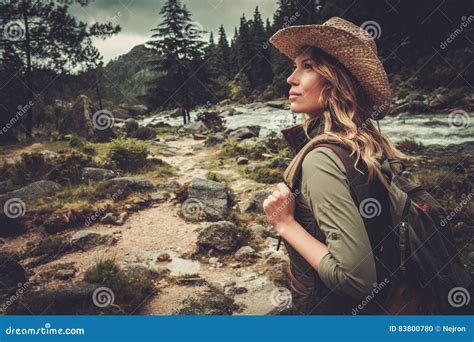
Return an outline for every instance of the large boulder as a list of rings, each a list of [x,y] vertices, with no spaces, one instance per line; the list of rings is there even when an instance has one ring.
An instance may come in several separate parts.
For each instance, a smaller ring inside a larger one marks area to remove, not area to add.
[[[225,138],[223,134],[224,133],[216,133],[208,137],[204,143],[204,145],[208,147],[217,145],[222,144],[225,142]]]
[[[197,242],[198,246],[204,249],[214,249],[222,253],[231,253],[235,251],[239,248],[241,244],[241,240],[236,226],[232,222],[224,221],[220,221],[211,224],[205,228],[199,233]]]
[[[59,127],[60,134],[72,133],[84,138],[101,142],[108,141],[112,138],[116,138],[113,129],[115,118],[112,112],[105,110],[99,110],[95,108],[89,98],[84,95],[79,95],[77,99],[75,100],[71,111],[65,113],[64,117]]]
[[[84,250],[92,248],[99,245],[107,244],[111,244],[114,239],[113,235],[105,234],[101,234],[91,231],[87,230],[83,230],[78,232],[73,235],[70,242],[73,247],[80,250]]]
[[[149,112],[148,108],[144,105],[132,105],[122,104],[118,106],[120,107],[119,108],[125,111],[131,116],[144,116],[148,114]]]
[[[258,137],[260,132],[260,126],[256,125],[250,125],[248,126],[240,127],[236,129],[230,129],[226,130],[225,134],[228,134],[228,138],[232,140],[239,141],[255,137]]]
[[[219,221],[225,219],[228,214],[230,198],[230,193],[225,183],[205,179],[193,178],[188,187],[188,198],[183,204],[181,210],[182,214],[186,217],[190,215],[197,215],[193,219],[200,217],[204,217],[210,221]]]
[[[117,191],[119,190],[123,192],[129,193],[136,192],[151,192],[155,190],[155,186],[147,179],[142,177],[118,177],[107,180],[105,185],[113,191]]]
[[[41,180],[42,181],[37,181],[19,189],[0,195],[0,207],[3,208],[7,201],[9,201],[9,205],[13,206],[16,198],[16,203],[27,203],[41,198],[49,195],[61,189],[61,185],[53,181]]]
[[[178,132],[180,132],[192,134],[196,134],[207,133],[208,129],[208,127],[201,121],[195,121],[197,122],[192,122],[185,125],[178,130]]]

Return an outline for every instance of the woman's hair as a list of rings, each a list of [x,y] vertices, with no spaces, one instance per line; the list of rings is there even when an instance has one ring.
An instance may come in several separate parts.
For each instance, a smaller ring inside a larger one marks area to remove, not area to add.
[[[324,133],[336,139],[352,150],[351,155],[356,154],[356,166],[361,158],[367,166],[370,181],[378,177],[387,188],[388,183],[380,170],[381,166],[379,161],[384,154],[388,159],[406,158],[407,156],[397,149],[384,134],[375,128],[371,118],[377,115],[377,107],[372,108],[367,100],[367,96],[357,80],[344,66],[333,57],[317,47],[307,47],[316,65],[315,69],[323,80],[323,86],[319,101],[325,104],[321,116],[324,123]],[[319,118],[318,116],[306,118],[303,123],[306,133],[311,122]]]

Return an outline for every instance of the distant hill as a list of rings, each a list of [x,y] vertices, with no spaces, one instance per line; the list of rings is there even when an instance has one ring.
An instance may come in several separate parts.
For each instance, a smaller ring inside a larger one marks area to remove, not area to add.
[[[104,87],[105,98],[116,103],[128,102],[129,103],[138,103],[140,97],[146,95],[148,91],[148,83],[160,75],[152,70],[148,62],[154,58],[153,51],[142,44],[134,47],[129,52],[110,61],[104,68],[104,75],[101,86]]]

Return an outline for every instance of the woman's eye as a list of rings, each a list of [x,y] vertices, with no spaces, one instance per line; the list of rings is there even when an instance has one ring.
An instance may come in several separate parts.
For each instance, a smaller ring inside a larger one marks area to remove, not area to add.
[[[312,68],[312,65],[309,63],[305,63],[304,66],[305,69],[310,68]]]

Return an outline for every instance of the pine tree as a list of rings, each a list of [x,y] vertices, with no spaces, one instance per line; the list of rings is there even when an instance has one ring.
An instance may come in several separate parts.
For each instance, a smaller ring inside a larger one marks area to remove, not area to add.
[[[148,44],[156,53],[156,59],[151,62],[152,66],[159,72],[165,72],[154,83],[155,87],[150,94],[148,101],[152,108],[161,107],[165,108],[176,104],[183,109],[183,118],[184,124],[190,121],[189,113],[192,106],[202,100],[197,94],[202,87],[199,83],[200,75],[202,80],[207,78],[202,69],[205,43],[200,39],[204,31],[191,20],[191,15],[185,6],[182,6],[179,0],[167,0],[160,12],[164,19],[156,28],[152,29],[153,34]]]

